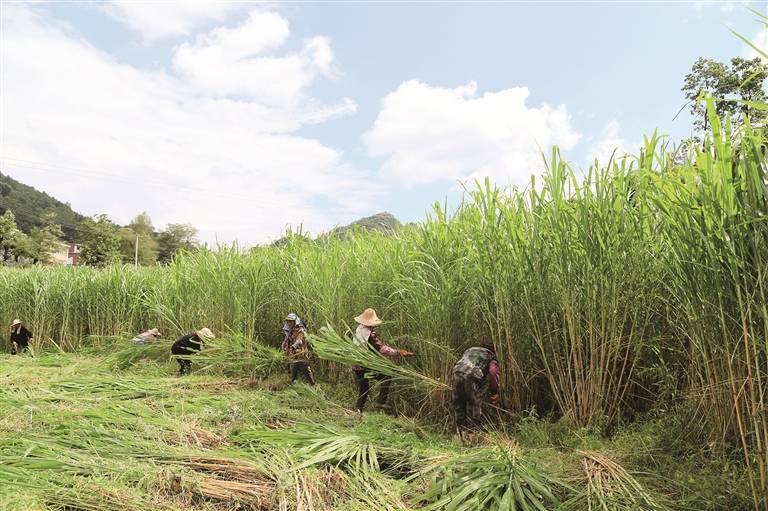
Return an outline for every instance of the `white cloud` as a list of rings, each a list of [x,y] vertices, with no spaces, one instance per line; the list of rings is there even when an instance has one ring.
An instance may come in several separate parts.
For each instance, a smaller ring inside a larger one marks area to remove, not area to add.
[[[593,163],[596,158],[601,165],[606,165],[612,156],[615,162],[620,159],[629,155],[637,154],[641,146],[641,141],[630,141],[620,136],[620,125],[617,120],[613,119],[608,121],[603,129],[599,139],[591,146],[589,154],[589,164]]]
[[[269,70],[262,80],[278,79],[293,93],[283,95],[280,102],[265,101],[250,90],[246,99],[207,94],[184,77],[164,71],[146,71],[122,64],[33,9],[13,6],[4,8],[3,33],[2,159],[4,171],[65,201],[86,214],[106,212],[119,223],[127,223],[134,214],[147,209],[156,224],[189,221],[198,226],[207,240],[238,238],[247,244],[278,236],[285,225],[302,223],[314,232],[360,214],[345,196],[376,193],[375,187],[360,184],[365,175],[346,166],[339,151],[294,133],[304,124],[325,121],[354,111],[354,102],[345,99],[337,105],[321,105],[307,94],[308,82],[299,74]],[[260,38],[243,35],[255,47],[269,46],[275,54],[288,37],[285,20],[272,14],[260,28],[271,33]],[[308,49],[324,65],[328,65],[330,48]],[[218,40],[219,28],[200,40]],[[312,203],[324,203],[322,211]]]
[[[388,157],[382,168],[383,173],[405,184],[413,185],[445,180],[453,180],[489,176],[501,185],[526,185],[531,175],[542,170],[541,150],[546,152],[553,144],[567,150],[577,143],[579,136],[571,126],[570,117],[564,105],[532,107],[525,105],[530,92],[524,86],[478,96],[475,82],[451,89],[432,86],[415,80],[405,82],[395,91],[387,95],[373,127],[364,137],[371,155]]]
[[[115,0],[101,7],[112,16],[143,36],[145,40],[152,41],[166,38],[184,36],[190,34],[193,29],[205,24],[220,22],[237,7],[236,3],[224,1],[196,0],[162,1],[155,2],[131,0]]]
[[[263,55],[268,50],[272,50],[284,44],[290,33],[287,21],[275,12],[254,11],[246,22],[235,28],[219,27],[207,34],[198,37],[194,44],[184,43],[176,49],[173,61],[173,69],[202,92],[218,96],[226,96],[256,98],[274,104],[285,104],[299,98],[301,93],[320,74],[332,76],[334,58],[328,38],[318,36],[307,41],[300,52],[277,57]]]
[[[752,45],[763,51],[764,53],[768,53],[768,27],[767,27],[760,30],[751,40]],[[747,44],[744,45],[744,50],[746,58],[752,59],[758,57],[760,57],[764,61],[768,60],[768,58],[759,52],[753,47]]]
[[[738,8],[748,8],[752,2],[751,0],[698,0],[693,3],[695,7],[700,10],[704,8],[714,7],[719,9],[720,11],[729,13]]]

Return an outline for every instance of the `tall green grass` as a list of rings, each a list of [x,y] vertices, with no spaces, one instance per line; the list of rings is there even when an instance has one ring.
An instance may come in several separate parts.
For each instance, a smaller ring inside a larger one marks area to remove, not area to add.
[[[166,268],[0,268],[1,321],[7,326],[15,316],[25,319],[35,334],[36,348],[77,349],[86,337],[135,333],[157,325],[169,337],[205,325],[219,332],[235,332],[277,348],[282,338],[280,327],[285,313],[296,310],[314,331],[326,323],[340,332],[366,307],[374,307],[385,322],[380,329],[383,340],[417,353],[408,367],[434,380],[448,384],[452,365],[466,347],[492,341],[501,360],[503,406],[514,415],[535,406],[579,426],[610,427],[652,407],[692,405],[701,443],[714,452],[740,456],[751,485],[756,509],[768,509],[768,414],[766,410],[768,367],[768,196],[766,189],[766,148],[764,131],[747,125],[736,129],[712,116],[713,135],[684,155],[673,153],[657,135],[648,138],[636,158],[594,163],[584,171],[571,167],[555,149],[543,163],[543,176],[524,190],[502,190],[487,182],[477,184],[453,211],[437,204],[424,223],[389,235],[360,231],[345,239],[313,242],[294,235],[283,247],[233,248],[182,254]],[[436,417],[446,415],[448,392],[409,394],[402,409]],[[340,364],[326,363],[321,367],[333,381],[346,376]],[[430,396],[425,408],[418,398]]]

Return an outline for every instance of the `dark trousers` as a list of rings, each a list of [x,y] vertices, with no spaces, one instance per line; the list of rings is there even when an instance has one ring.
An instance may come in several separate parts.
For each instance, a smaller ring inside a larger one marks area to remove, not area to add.
[[[358,391],[358,397],[355,406],[357,410],[362,411],[368,398],[370,391],[370,383],[369,378],[365,377],[367,370],[354,370]],[[377,373],[373,373],[372,378],[380,382],[380,389],[377,404],[384,405],[387,403],[391,384],[391,379],[382,374]]]
[[[314,386],[315,382],[312,371],[309,365],[309,362],[301,361],[303,362],[294,362],[290,364],[290,376],[292,384],[300,375],[310,384]]]
[[[28,344],[19,344],[15,342],[13,342],[11,348],[11,352],[9,352],[13,355],[19,354],[28,351]]]
[[[181,376],[185,375],[190,373],[191,369],[192,362],[190,360],[186,359],[177,359],[178,362],[180,367],[179,374]]]
[[[473,376],[460,373],[454,373],[453,394],[453,402],[455,418],[457,428],[462,429],[479,425],[482,414],[482,397],[483,391],[482,384]]]
[[[174,355],[191,355],[195,353],[195,350],[181,344],[174,343],[171,348],[171,353]],[[192,364],[191,360],[179,358],[177,358],[180,367],[179,374],[181,376],[185,375],[190,373]]]

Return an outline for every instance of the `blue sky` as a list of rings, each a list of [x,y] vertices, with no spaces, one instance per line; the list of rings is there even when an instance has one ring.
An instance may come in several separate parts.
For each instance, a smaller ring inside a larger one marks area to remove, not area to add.
[[[458,201],[460,180],[486,175],[503,185],[525,186],[531,174],[541,172],[537,148],[556,143],[577,167],[614,149],[632,152],[643,136],[657,129],[676,138],[689,136],[692,122],[687,112],[672,120],[685,101],[679,88],[693,61],[700,56],[722,60],[750,53],[728,30],[730,26],[761,43],[766,40],[748,7],[765,10],[765,3],[730,2],[364,3],[92,3],[6,4],[3,11],[2,171],[45,190],[87,214],[105,212],[121,224],[145,209],[160,227],[168,222],[191,221],[207,241],[238,239],[244,245],[275,239],[286,226],[300,223],[314,233],[386,209],[405,221],[421,220],[434,201]]]

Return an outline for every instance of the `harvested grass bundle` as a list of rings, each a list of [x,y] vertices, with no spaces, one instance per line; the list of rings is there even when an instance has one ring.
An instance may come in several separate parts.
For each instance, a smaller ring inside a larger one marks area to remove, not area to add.
[[[386,375],[394,380],[403,382],[411,385],[432,388],[449,388],[446,384],[412,369],[405,365],[396,363],[367,346],[359,346],[351,340],[339,335],[330,325],[320,328],[319,334],[309,334],[309,340],[315,352],[319,358],[348,365],[358,365],[369,369],[373,372]]]
[[[274,490],[274,484],[266,481],[250,482],[232,481],[206,477],[201,480],[197,486],[197,492],[204,497],[210,499],[229,502],[234,502],[238,505],[238,509],[251,509],[256,510],[265,509],[264,502],[272,498]]]
[[[271,446],[293,450],[294,457],[301,460],[290,469],[295,471],[317,465],[330,465],[343,468],[352,473],[363,474],[385,471],[395,471],[404,463],[408,453],[404,450],[376,445],[359,435],[324,426],[313,424],[294,424],[290,430],[275,430],[264,428],[256,428],[241,432],[236,435],[238,441],[246,443],[265,443]]]
[[[417,476],[429,482],[429,488],[414,499],[414,503],[424,503],[424,510],[443,511],[473,511],[481,509],[490,511],[541,510],[552,509],[560,504],[552,488],[563,484],[514,453],[501,449],[482,449],[466,455],[455,457],[440,456],[433,458]]]
[[[283,368],[286,362],[283,352],[260,343],[258,340],[251,339],[239,334],[230,334],[221,338],[207,340],[202,350],[194,355],[181,356],[177,358],[186,358],[203,365],[199,370],[229,376],[244,376],[254,378],[261,378],[266,377]]]
[[[645,488],[623,467],[606,456],[597,452],[577,451],[581,458],[581,463],[586,483],[586,492],[578,493],[563,505],[563,509],[577,511],[584,510],[593,511],[665,511],[670,509],[662,504],[649,490]]]
[[[148,342],[144,344],[138,344],[122,339],[119,342],[124,345],[113,352],[106,360],[107,367],[114,369],[125,369],[130,367],[143,360],[149,360],[159,362],[164,362],[170,359],[170,352],[172,341],[165,340]]]

